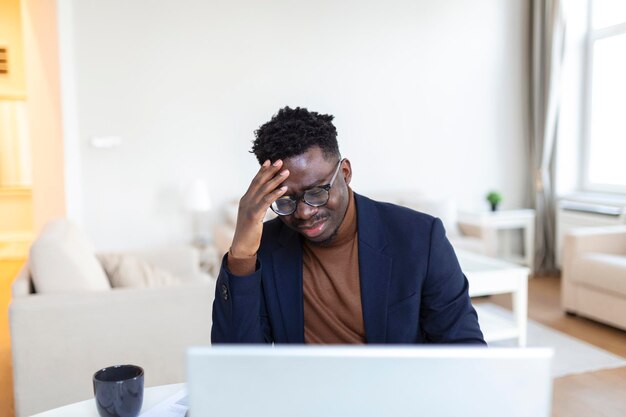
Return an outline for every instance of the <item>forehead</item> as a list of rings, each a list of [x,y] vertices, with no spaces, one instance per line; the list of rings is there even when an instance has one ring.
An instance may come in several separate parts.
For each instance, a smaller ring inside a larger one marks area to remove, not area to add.
[[[284,167],[290,171],[290,175],[284,183],[288,188],[287,194],[292,194],[294,191],[299,192],[316,185],[323,185],[329,180],[328,176],[333,174],[332,169],[335,168],[337,161],[325,159],[323,153],[319,147],[314,147],[301,154],[284,160]]]

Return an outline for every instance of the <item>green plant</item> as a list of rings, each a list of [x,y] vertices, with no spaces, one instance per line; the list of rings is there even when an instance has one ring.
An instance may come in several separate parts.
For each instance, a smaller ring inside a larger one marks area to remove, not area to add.
[[[497,205],[498,204],[502,201],[502,197],[500,193],[493,191],[492,191],[487,194],[486,198],[489,203],[493,205]]]

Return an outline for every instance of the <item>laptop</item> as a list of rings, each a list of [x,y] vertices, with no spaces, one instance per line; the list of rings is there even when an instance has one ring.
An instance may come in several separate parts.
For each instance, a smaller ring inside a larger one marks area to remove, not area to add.
[[[535,348],[425,347],[358,346],[247,346],[221,345],[213,347],[191,347],[187,353],[187,384],[191,417],[389,417],[412,416],[445,417],[546,417],[550,415],[552,388],[551,368],[552,349]]]

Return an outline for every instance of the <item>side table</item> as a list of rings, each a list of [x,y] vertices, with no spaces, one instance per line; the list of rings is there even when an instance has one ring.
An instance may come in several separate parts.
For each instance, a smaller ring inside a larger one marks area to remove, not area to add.
[[[459,223],[467,224],[479,228],[483,237],[486,241],[487,255],[493,257],[500,257],[520,263],[529,267],[533,271],[534,257],[535,210],[531,209],[519,209],[515,210],[501,210],[493,212],[481,211],[483,212],[459,212]],[[503,230],[506,231],[513,229],[522,229],[523,233],[523,254],[521,259],[515,258],[512,254],[509,235],[505,234],[502,242],[498,233]],[[499,249],[502,247],[503,253]]]

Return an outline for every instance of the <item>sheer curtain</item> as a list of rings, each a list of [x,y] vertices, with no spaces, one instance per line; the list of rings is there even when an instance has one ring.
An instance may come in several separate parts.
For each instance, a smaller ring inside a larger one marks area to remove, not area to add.
[[[531,0],[531,24],[530,113],[531,117],[530,156],[531,170],[533,174],[532,189],[532,197],[537,216],[535,249],[535,272],[548,273],[555,271],[555,215],[554,164],[555,146],[558,123],[561,67],[563,58],[565,33],[565,24],[562,13],[562,0]]]

